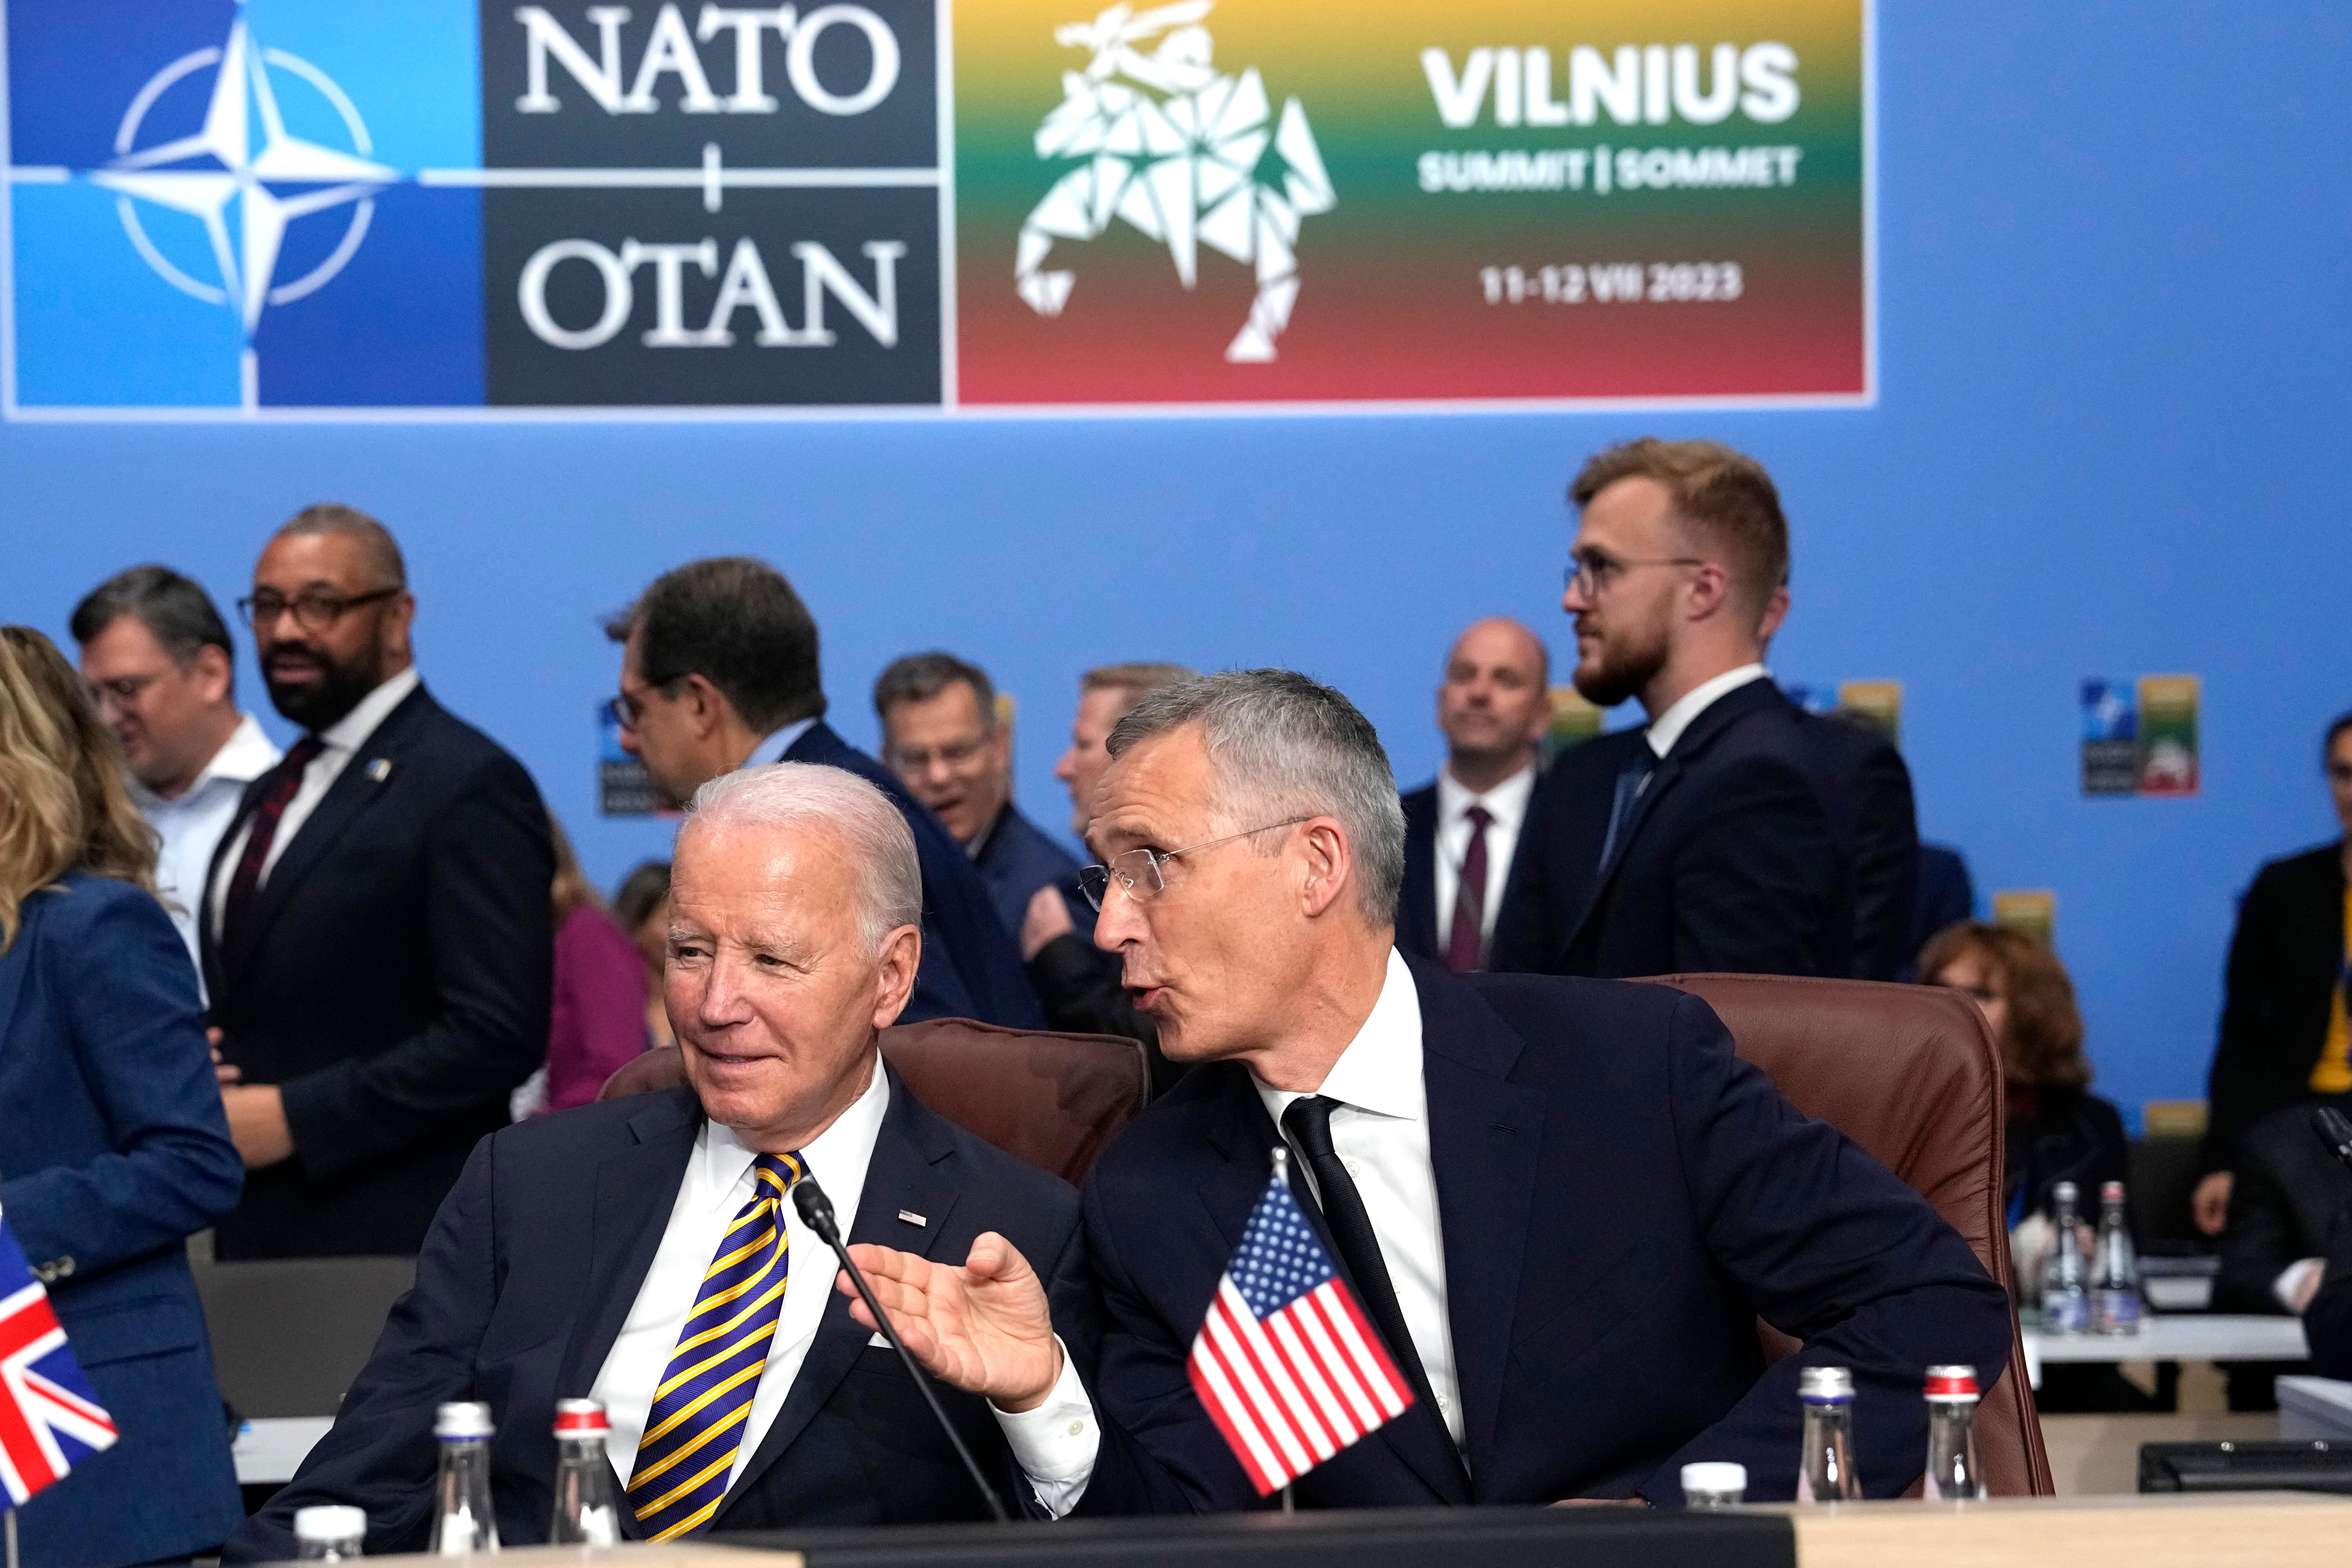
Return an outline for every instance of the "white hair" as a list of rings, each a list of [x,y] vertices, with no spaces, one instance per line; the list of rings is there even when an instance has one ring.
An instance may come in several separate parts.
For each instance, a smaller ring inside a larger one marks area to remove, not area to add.
[[[702,784],[688,805],[679,837],[696,826],[825,827],[836,836],[857,877],[860,930],[869,952],[879,952],[884,938],[898,927],[920,924],[922,909],[921,870],[913,837],[898,808],[873,784],[843,769],[819,764],[781,763],[734,771]]]

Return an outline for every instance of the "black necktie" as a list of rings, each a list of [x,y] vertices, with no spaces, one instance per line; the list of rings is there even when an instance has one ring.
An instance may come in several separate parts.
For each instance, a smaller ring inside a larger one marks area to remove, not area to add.
[[[1339,1102],[1318,1095],[1296,1100],[1284,1112],[1282,1125],[1306,1156],[1315,1178],[1324,1215],[1343,1263],[1370,1317],[1386,1342],[1392,1361],[1406,1373],[1420,1397],[1434,1414],[1435,1405],[1428,1386],[1425,1370],[1403,1321],[1378,1238],[1353,1178],[1334,1148],[1329,1120]]]

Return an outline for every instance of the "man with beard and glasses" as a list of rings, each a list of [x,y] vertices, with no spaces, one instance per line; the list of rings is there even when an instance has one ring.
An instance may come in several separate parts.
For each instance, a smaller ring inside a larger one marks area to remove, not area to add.
[[[507,1123],[509,1095],[543,1060],[550,1022],[554,857],[543,805],[529,773],[503,749],[441,708],[422,686],[410,647],[415,607],[398,546],[379,521],[348,507],[320,504],[295,515],[268,542],[240,607],[252,626],[262,674],[276,709],[304,731],[279,764],[252,783],[212,862],[201,930],[225,1109],[248,1174],[240,1208],[216,1228],[220,1258],[414,1254],[476,1142]]]
[[[1604,709],[1637,698],[1651,721],[1574,747],[1552,767],[1528,812],[1536,850],[1523,858],[1493,940],[1492,968],[1606,978],[1708,971],[1892,979],[1909,933],[1918,849],[1910,781],[1898,753],[1882,736],[1801,710],[1780,692],[1762,660],[1789,608],[1789,531],[1774,485],[1760,463],[1716,442],[1643,438],[1605,449],[1587,463],[1570,490],[1581,513],[1562,606],[1575,619],[1578,690]]]

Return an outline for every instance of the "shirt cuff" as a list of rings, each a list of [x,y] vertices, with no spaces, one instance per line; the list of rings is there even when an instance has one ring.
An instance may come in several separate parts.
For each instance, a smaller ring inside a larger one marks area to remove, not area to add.
[[[2300,1259],[2290,1265],[2279,1274],[2273,1286],[2273,1295],[2284,1308],[2291,1312],[2298,1311],[2296,1298],[2310,1277],[2325,1269],[2326,1258],[2313,1257]]]
[[[1062,1372],[1042,1405],[1024,1413],[1006,1412],[991,1403],[991,1409],[1039,1502],[1055,1520],[1066,1516],[1082,1498],[1096,1463],[1099,1443],[1098,1420],[1074,1363],[1057,1337],[1056,1345],[1061,1353]]]

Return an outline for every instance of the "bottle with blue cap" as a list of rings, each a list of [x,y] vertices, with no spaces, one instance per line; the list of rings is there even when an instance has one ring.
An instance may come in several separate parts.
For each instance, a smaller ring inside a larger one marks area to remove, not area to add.
[[[1863,1493],[1853,1458],[1853,1405],[1855,1386],[1851,1370],[1845,1367],[1807,1366],[1801,1369],[1799,1394],[1804,1410],[1796,1500],[1802,1504],[1861,1500]]]
[[[441,1454],[436,1489],[436,1515],[428,1551],[443,1555],[465,1555],[500,1548],[491,1498],[489,1441],[493,1432],[490,1406],[480,1402],[454,1402],[439,1405],[434,1430]]]

